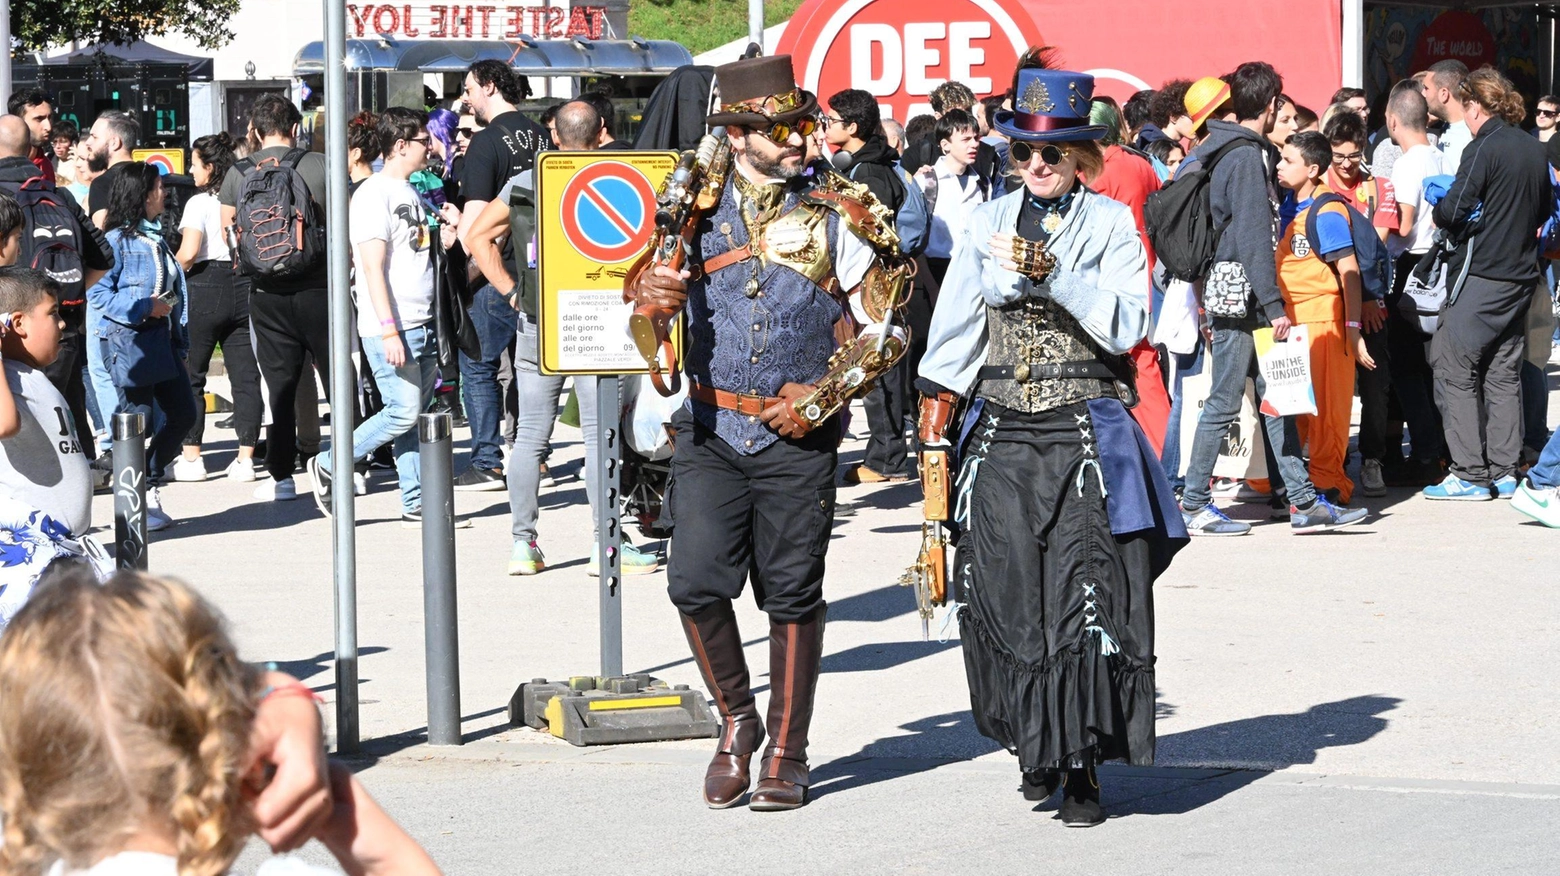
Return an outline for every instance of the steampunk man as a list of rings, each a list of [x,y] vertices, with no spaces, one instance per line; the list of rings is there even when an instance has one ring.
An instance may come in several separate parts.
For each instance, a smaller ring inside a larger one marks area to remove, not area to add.
[[[796,86],[789,55],[739,61],[716,69],[723,104],[706,120],[727,138],[731,166],[710,168],[720,198],[690,228],[686,270],[642,264],[629,276],[628,293],[642,307],[681,308],[687,324],[689,401],[672,420],[677,433],[671,501],[677,528],[668,571],[670,597],[679,610],[692,652],[724,721],[719,747],[706,775],[703,798],[712,809],[739,804],[750,788],[750,758],[765,738],[732,606],[748,580],[770,623],[769,741],[749,805],[754,810],[786,810],[805,805],[809,778],[806,754],[826,611],[822,587],[834,505],[840,409],[903,354],[905,335],[893,325],[906,293],[910,270],[899,255],[888,212],[863,188],[806,159],[806,141],[816,128],[817,99]]]

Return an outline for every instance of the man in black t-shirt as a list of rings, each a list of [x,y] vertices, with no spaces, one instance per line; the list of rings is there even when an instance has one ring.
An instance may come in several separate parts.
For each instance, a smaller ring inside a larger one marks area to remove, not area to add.
[[[122,169],[122,165],[133,160],[132,152],[137,146],[140,129],[139,121],[124,111],[110,110],[102,113],[97,117],[81,147],[85,151],[88,168],[100,174],[90,185],[87,210],[93,224],[101,230],[105,221],[110,192],[115,178]]]
[[[273,480],[262,483],[255,492],[256,498],[283,501],[297,498],[293,476],[298,460],[298,426],[295,405],[300,381],[314,381],[314,375],[305,371],[306,356],[310,355],[322,376],[328,402],[330,389],[329,308],[328,266],[323,258],[305,276],[281,281],[255,277],[250,302],[250,317],[258,361],[269,395],[272,422],[267,432],[265,465]],[[295,147],[297,127],[302,121],[301,113],[289,100],[277,94],[265,94],[256,99],[251,111],[251,125],[262,146],[249,157],[255,164],[272,158],[280,162]],[[326,186],[326,161],[321,153],[307,152],[295,167],[316,204],[322,204]],[[227,171],[218,194],[224,227],[234,225],[245,172],[236,166]],[[344,426],[355,417],[349,401],[336,422]]]
[[[472,65],[465,79],[464,97],[479,122],[487,126],[473,137],[466,154],[460,181],[465,202],[459,231],[462,241],[487,203],[497,198],[508,180],[535,165],[535,155],[549,139],[546,131],[514,108],[527,92],[526,83],[501,61],[485,60]],[[463,400],[472,435],[471,466],[454,480],[456,490],[483,491],[505,489],[499,438],[504,404],[499,390],[498,373],[502,356],[516,341],[518,313],[500,291],[485,283],[474,294],[470,315],[481,342],[481,360],[459,354]],[[516,275],[514,247],[504,250],[505,262],[512,275]]]

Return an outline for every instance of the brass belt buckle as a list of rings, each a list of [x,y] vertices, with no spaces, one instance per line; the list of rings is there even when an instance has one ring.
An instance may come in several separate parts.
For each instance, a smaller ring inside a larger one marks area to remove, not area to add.
[[[1026,383],[1030,381],[1031,377],[1031,366],[1027,363],[1020,363],[1013,368],[1013,379],[1020,383]]]

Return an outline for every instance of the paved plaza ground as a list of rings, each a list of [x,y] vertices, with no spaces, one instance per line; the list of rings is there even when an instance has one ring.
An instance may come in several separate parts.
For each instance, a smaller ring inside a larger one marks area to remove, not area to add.
[[[698,797],[710,740],[581,750],[533,730],[507,727],[504,708],[519,681],[597,672],[597,583],[584,572],[590,537],[578,431],[559,426],[552,463],[563,482],[544,488],[541,542],[552,568],[535,578],[506,577],[510,521],[505,493],[457,493],[457,510],[476,524],[457,533],[464,747],[426,746],[420,533],[400,525],[393,472],[376,472],[357,527],[363,753],[354,760],[365,783],[452,874],[793,872],[798,873],[1554,873],[1560,870],[1560,709],[1555,678],[1560,667],[1560,533],[1529,522],[1505,503],[1431,503],[1404,489],[1363,503],[1374,512],[1366,525],[1341,533],[1295,538],[1284,524],[1260,522],[1251,537],[1194,541],[1157,584],[1159,759],[1153,768],[1106,767],[1101,773],[1110,822],[1091,831],[1063,830],[1050,803],[1036,807],[1019,796],[1016,761],[973,730],[958,640],[923,642],[910,593],[895,583],[919,542],[918,486],[841,487],[858,512],[836,522],[825,592],[831,607],[811,750],[816,799],[798,813],[709,812]],[[251,485],[212,480],[167,487],[163,501],[179,525],[152,538],[152,570],[186,578],[227,612],[248,659],[277,662],[333,701],[331,529],[306,495],[294,503],[264,504],[250,499]],[[700,686],[660,572],[625,583],[624,668]],[[737,608],[762,706],[767,697],[767,628],[750,599]],[[219,430],[209,452],[216,473],[233,456],[232,433]],[[1243,505],[1233,515],[1265,522],[1267,506]],[[98,497],[94,520],[110,523],[111,501]],[[846,442],[842,462],[860,459],[860,439]]]

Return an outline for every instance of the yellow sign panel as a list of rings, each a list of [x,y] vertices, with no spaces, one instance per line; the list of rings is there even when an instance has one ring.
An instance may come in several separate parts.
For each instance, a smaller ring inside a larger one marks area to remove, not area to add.
[[[628,320],[633,308],[621,300],[628,268],[644,252],[655,226],[656,195],[676,165],[677,152],[547,152],[537,156],[536,172],[539,308],[540,370],[546,374],[643,374],[648,370],[629,333]]]
[[[158,168],[163,175],[185,173],[185,155],[183,149],[139,149],[132,152],[132,159],[136,161],[144,161]]]

